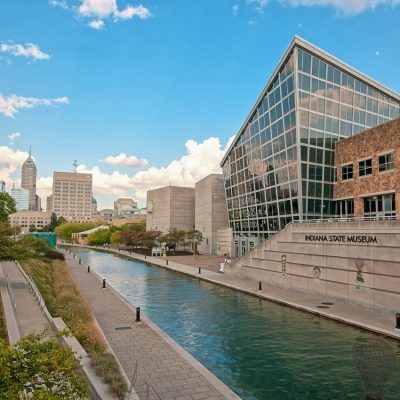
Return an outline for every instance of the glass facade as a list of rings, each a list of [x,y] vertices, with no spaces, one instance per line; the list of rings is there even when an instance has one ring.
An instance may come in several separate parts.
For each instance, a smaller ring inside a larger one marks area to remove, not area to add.
[[[333,193],[336,174],[334,166],[334,150],[336,141],[356,134],[400,116],[400,102],[386,93],[346,72],[332,61],[324,58],[323,53],[316,54],[295,44],[282,66],[271,81],[222,163],[230,224],[233,230],[237,256],[243,255],[264,239],[282,229],[289,221],[326,218],[336,215]]]

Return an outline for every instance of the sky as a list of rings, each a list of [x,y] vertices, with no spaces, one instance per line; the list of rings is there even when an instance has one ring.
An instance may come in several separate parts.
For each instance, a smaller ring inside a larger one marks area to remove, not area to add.
[[[7,189],[20,184],[20,167],[27,156],[30,144],[38,171],[38,193],[43,199],[51,193],[53,171],[72,171],[74,159],[78,164],[78,172],[93,172],[93,189],[99,208],[109,208],[117,197],[132,197],[145,207],[146,190],[171,184],[190,186],[210,173],[220,171],[219,164],[233,136],[237,133],[294,35],[300,36],[397,92],[400,92],[400,0],[141,0],[2,0],[0,6],[0,180],[5,180]]]

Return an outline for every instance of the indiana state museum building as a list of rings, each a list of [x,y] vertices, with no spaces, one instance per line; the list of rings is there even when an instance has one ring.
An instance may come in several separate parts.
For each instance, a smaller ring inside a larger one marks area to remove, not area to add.
[[[304,40],[295,36],[221,162],[223,173],[229,220],[233,233],[233,246],[236,259],[226,271],[237,276],[268,282],[273,285],[335,297],[387,311],[400,310],[400,95]]]

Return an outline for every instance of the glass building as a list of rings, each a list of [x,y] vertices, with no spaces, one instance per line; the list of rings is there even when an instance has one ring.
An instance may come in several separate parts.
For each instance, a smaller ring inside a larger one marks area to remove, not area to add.
[[[302,220],[329,218],[336,216],[333,195],[336,173],[334,165],[335,143],[343,138],[358,134],[370,128],[400,117],[400,95],[392,91],[299,37],[295,37],[277,67],[223,159],[221,163],[223,171],[230,225],[233,230],[236,256],[242,256],[264,239],[282,229],[292,220]]]

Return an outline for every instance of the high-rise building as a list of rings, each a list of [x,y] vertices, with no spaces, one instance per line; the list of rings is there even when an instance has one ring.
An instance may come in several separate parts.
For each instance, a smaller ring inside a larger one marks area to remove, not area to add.
[[[54,196],[51,195],[47,196],[46,201],[46,211],[49,212],[53,211],[53,197]]]
[[[29,210],[29,196],[30,194],[28,190],[21,188],[17,188],[19,189],[11,188],[10,193],[11,197],[15,200],[16,204],[16,210],[18,211]]]
[[[5,183],[4,181],[0,181],[0,193],[4,193],[5,191]]]
[[[36,166],[31,156],[31,149],[29,152],[29,157],[25,161],[22,166],[21,181],[21,188],[25,189],[29,191],[29,210],[33,211],[37,210],[36,191],[36,185],[37,171]]]
[[[70,172],[54,172],[53,177],[52,209],[58,217],[63,216],[66,220],[73,221],[85,221],[91,219],[92,189],[92,174]]]
[[[400,117],[400,96],[396,93],[299,37],[295,37],[288,48],[224,157],[221,163],[223,169],[229,219],[233,231],[236,256],[243,255],[264,239],[280,230],[291,221],[327,218],[335,216],[334,187],[336,173],[334,161],[335,144],[340,140],[355,135],[396,118]]]

